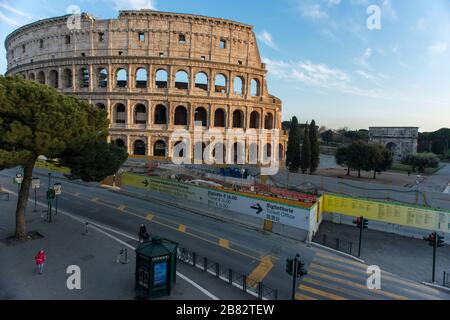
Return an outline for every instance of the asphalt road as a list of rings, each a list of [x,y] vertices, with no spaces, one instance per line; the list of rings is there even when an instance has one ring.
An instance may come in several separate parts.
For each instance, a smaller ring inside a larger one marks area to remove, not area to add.
[[[285,271],[286,258],[293,257],[296,253],[300,254],[309,273],[296,287],[296,299],[450,299],[450,295],[408,280],[386,273],[382,274],[382,290],[374,291],[367,289],[366,282],[368,276],[366,272],[368,266],[355,261],[306,244],[269,233],[259,231],[195,214],[189,211],[121,195],[99,187],[71,182],[65,179],[52,179],[51,183],[62,182],[63,193],[58,200],[58,207],[77,216],[97,222],[128,234],[137,234],[141,223],[146,223],[148,232],[177,242],[181,246],[213,261],[221,264],[223,268],[230,268],[237,272],[263,282],[267,287],[277,289],[279,299],[291,299],[292,279]],[[3,187],[16,192],[18,187],[11,182],[16,170],[5,170],[0,173],[0,183]],[[47,187],[46,172],[40,172],[42,185],[38,193],[38,201],[45,201],[45,191]],[[29,196],[33,198],[32,191]]]

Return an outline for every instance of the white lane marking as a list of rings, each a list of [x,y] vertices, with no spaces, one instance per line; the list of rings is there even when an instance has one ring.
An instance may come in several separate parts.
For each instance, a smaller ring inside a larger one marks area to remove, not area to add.
[[[135,238],[126,234],[102,225],[96,222],[91,222],[92,220],[82,218],[74,215],[64,210],[59,210],[60,213],[65,215],[75,220],[84,224],[87,222],[89,227],[93,228],[111,238],[125,246],[133,250],[137,249],[136,248],[99,228],[104,228],[113,232],[115,232],[123,236],[135,240],[139,240]],[[177,276],[178,276],[199,290],[207,296],[213,300],[221,300],[210,292],[186,276],[181,273],[177,271]],[[18,194],[14,192],[5,188],[2,189],[16,196]],[[37,204],[44,207],[47,205],[38,201]],[[33,202],[35,200],[28,199],[29,202]]]

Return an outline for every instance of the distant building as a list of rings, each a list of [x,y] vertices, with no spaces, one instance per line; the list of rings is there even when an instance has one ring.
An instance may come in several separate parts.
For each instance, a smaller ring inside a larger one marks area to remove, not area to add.
[[[369,142],[374,143],[380,144],[388,149],[393,152],[395,160],[399,160],[404,156],[410,154],[417,154],[418,138],[418,127],[369,127]]]

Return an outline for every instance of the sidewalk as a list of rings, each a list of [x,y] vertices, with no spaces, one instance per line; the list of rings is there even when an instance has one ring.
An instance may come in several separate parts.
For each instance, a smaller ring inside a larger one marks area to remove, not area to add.
[[[368,229],[364,230],[363,237],[361,258],[369,265],[378,265],[382,270],[387,271],[405,278],[419,282],[426,281],[430,282],[432,273],[432,259],[433,249],[425,241],[402,236]],[[357,254],[359,235],[359,229],[353,226],[332,223],[327,221],[323,221],[313,241],[318,243],[322,243],[322,236],[326,235],[332,248],[334,243],[334,239],[338,238],[342,241],[350,241],[353,245],[353,253]],[[447,246],[437,249],[436,280],[438,284],[442,284],[443,270],[450,271],[450,246]],[[430,232],[424,231],[424,236]]]
[[[37,231],[44,237],[21,244],[8,245],[2,240],[14,234],[15,219],[14,215],[17,197],[10,194],[10,200],[0,202],[0,250],[2,257],[0,261],[0,299],[33,299],[51,299],[64,300],[68,299],[99,300],[131,300],[135,298],[134,289],[135,257],[134,251],[128,249],[130,264],[120,264],[116,262],[119,252],[125,246],[103,233],[90,228],[87,236],[83,234],[85,230],[84,224],[60,213],[55,218],[52,223],[45,222],[41,215],[43,207],[38,206],[39,212],[32,212],[34,205],[29,203],[26,219],[28,232]],[[205,277],[196,270],[180,266],[179,270],[186,276],[221,299],[252,299],[252,297],[218,280]],[[208,300],[212,298],[185,280],[177,276],[177,282],[172,291],[172,297],[161,298],[167,300]],[[67,266],[76,265],[81,268],[81,290],[69,290],[66,285],[67,278],[71,275],[66,274]],[[43,276],[33,273],[35,265],[34,257],[41,247],[46,251],[47,258]]]

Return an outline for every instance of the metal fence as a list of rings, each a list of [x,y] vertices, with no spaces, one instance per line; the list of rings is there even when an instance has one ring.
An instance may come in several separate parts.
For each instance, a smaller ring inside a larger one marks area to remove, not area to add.
[[[269,287],[265,285],[261,282],[248,277],[223,266],[216,262],[210,260],[206,257],[203,257],[194,252],[189,251],[184,248],[178,248],[177,257],[179,261],[188,265],[195,267],[216,277],[217,278],[222,280],[233,286],[237,287],[243,291],[250,294],[260,300],[277,300],[277,290]]]
[[[445,287],[449,287],[450,289],[450,270],[448,270],[443,272],[443,286]]]
[[[351,241],[344,240],[337,238],[330,237],[325,234],[317,239],[313,241],[325,246],[351,255],[355,255],[357,250]]]

